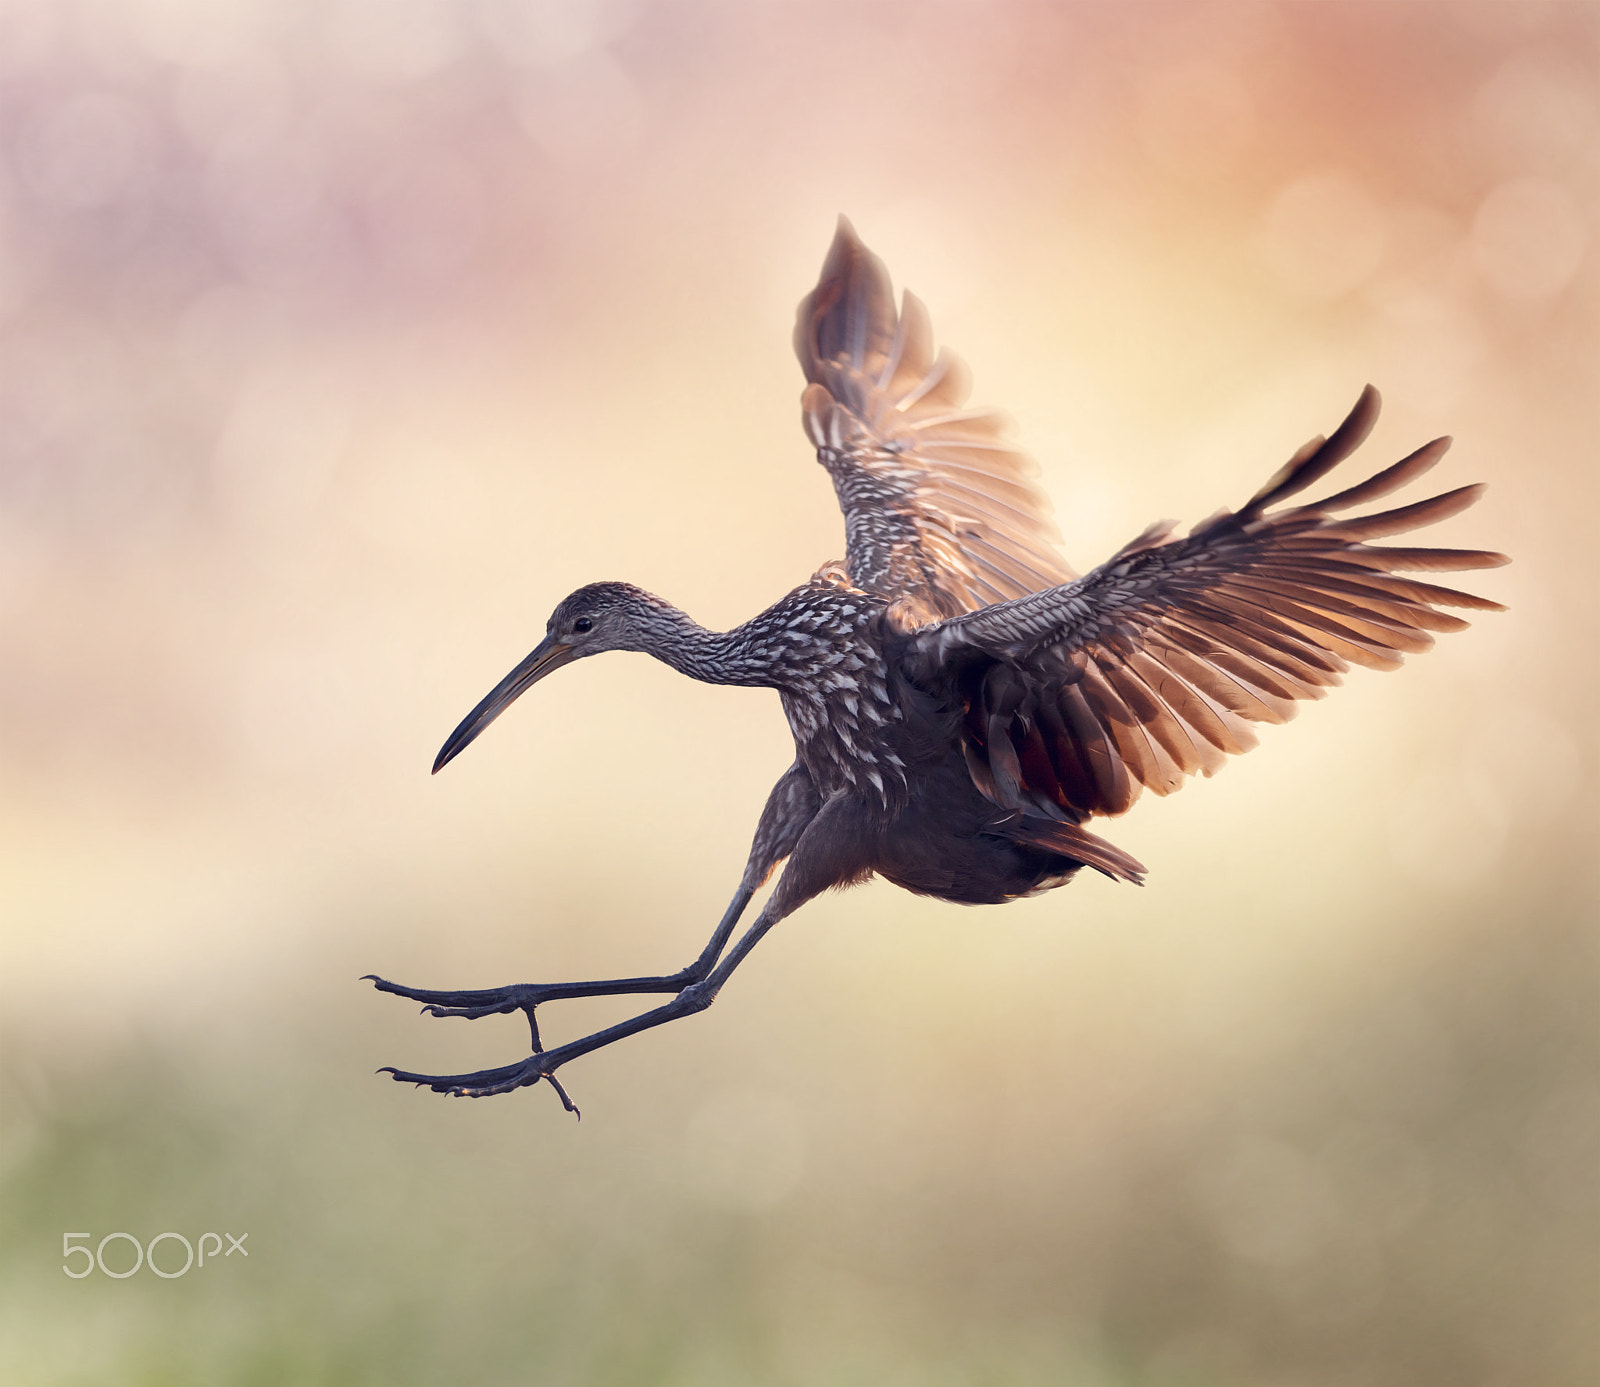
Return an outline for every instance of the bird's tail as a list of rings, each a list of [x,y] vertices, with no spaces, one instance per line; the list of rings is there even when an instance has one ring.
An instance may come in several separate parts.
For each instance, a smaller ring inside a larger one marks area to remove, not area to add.
[[[1142,886],[1147,870],[1143,864],[1108,841],[1075,824],[1024,815],[988,830],[1013,840],[1072,858],[1115,880]]]

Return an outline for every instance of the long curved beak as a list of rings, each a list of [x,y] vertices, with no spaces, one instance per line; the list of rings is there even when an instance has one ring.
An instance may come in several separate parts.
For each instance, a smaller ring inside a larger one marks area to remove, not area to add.
[[[440,750],[432,769],[435,774],[469,744],[530,686],[555,669],[571,661],[576,656],[572,647],[548,636],[494,688],[455,729]]]

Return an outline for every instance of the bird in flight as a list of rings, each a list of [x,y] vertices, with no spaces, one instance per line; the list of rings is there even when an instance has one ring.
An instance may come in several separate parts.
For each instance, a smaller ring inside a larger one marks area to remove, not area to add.
[[[833,484],[845,519],[846,555],[739,627],[713,633],[661,598],[620,581],[588,584],[558,603],[538,644],[449,735],[432,769],[443,768],[534,683],[571,661],[610,650],[643,651],[701,682],[776,688],[795,740],[795,760],[769,794],[738,889],[699,958],[673,974],[457,991],[409,988],[369,975],[380,990],[418,1001],[434,1016],[478,1017],[521,1010],[531,1026],[532,1053],[502,1068],[442,1076],[386,1069],[395,1079],[455,1095],[490,1096],[545,1081],[577,1113],[556,1071],[581,1055],[708,1007],[750,950],[775,924],[822,891],[879,876],[916,893],[961,903],[999,903],[1064,885],[1086,866],[1118,882],[1141,883],[1146,868],[1085,825],[1127,811],[1145,788],[1163,796],[1256,744],[1251,723],[1284,723],[1302,700],[1320,698],[1354,664],[1386,670],[1467,623],[1442,608],[1500,610],[1499,603],[1402,574],[1487,568],[1507,562],[1496,552],[1372,544],[1445,519],[1473,504],[1483,488],[1469,485],[1397,508],[1350,515],[1426,473],[1450,446],[1446,437],[1322,500],[1285,505],[1347,459],[1373,428],[1380,400],[1369,385],[1332,436],[1311,439],[1237,511],[1222,510],[1179,537],[1170,523],[1152,526],[1083,577],[1066,564],[1031,462],[1009,442],[1003,416],[967,406],[968,374],[955,356],[935,349],[926,309],[907,291],[897,309],[886,269],[842,217],[816,287],[800,304],[793,342],[808,384],[801,397],[803,426]],[[632,1018],[547,1050],[541,1044],[535,1009],[560,999],[634,994],[667,997]],[[730,949],[729,942],[754,893],[788,859],[760,913]]]

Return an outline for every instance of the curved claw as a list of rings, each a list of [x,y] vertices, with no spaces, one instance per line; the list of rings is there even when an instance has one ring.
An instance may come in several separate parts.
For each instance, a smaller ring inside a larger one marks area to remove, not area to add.
[[[420,1010],[420,1014],[429,1015],[437,1018],[460,1017],[467,1019],[480,1019],[486,1016],[498,1014],[508,1014],[519,1009],[530,1010],[537,1003],[527,1002],[508,1002],[496,1005],[466,1006],[448,1006],[440,1004],[430,1003],[423,1005]]]
[[[388,1072],[396,1082],[408,1082],[454,1096],[484,1097],[511,1092],[520,1087],[530,1086],[550,1077],[543,1069],[540,1054],[510,1065],[471,1073],[445,1076],[423,1074],[400,1070],[386,1065],[376,1072]],[[571,1108],[570,1099],[563,1094],[564,1102]]]
[[[565,1109],[573,1114],[576,1120],[581,1121],[581,1112],[572,1100],[563,1086],[553,1073],[545,1075],[546,1080],[555,1091],[561,1100]]]

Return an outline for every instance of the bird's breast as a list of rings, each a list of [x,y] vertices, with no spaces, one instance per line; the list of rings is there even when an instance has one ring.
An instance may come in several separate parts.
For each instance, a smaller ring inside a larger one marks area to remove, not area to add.
[[[904,717],[893,696],[889,665],[881,647],[883,602],[820,576],[769,609],[751,625],[772,683],[778,687],[801,761],[824,796],[846,789],[887,806],[905,795],[906,764],[899,745]]]
[[[840,659],[803,687],[782,690],[784,708],[796,742],[798,755],[824,796],[844,788],[881,801],[886,807],[905,794],[906,764],[899,747],[902,716],[890,697],[884,661],[843,652]]]

